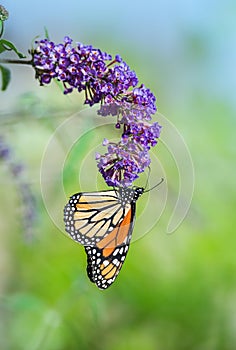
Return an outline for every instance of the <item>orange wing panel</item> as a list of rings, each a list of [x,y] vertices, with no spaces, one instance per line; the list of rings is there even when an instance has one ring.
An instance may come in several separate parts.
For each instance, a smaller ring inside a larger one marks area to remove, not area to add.
[[[128,235],[131,222],[131,208],[119,226],[115,227],[113,231],[112,231],[104,238],[99,242],[97,243],[97,247],[101,249],[105,248],[103,253],[106,256],[110,255],[114,249],[116,247],[122,244],[127,236]]]

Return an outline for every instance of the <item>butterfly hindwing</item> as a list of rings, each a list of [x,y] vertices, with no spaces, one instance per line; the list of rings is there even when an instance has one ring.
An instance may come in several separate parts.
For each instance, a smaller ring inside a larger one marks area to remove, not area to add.
[[[115,256],[113,253],[108,257],[104,257],[102,250],[98,248],[88,246],[84,247],[87,254],[87,273],[90,280],[94,283],[101,289],[105,289],[109,287],[115,280],[119,273],[122,267],[128,251],[130,245],[126,244],[125,245],[119,246],[114,250]]]
[[[100,289],[105,289],[111,285],[115,280],[118,275],[120,270],[123,265],[125,259],[128,252],[134,224],[135,204],[134,202],[126,216],[122,221],[111,233],[98,243],[96,247],[86,246],[85,250],[87,254],[87,270],[88,276],[92,282],[96,284]]]

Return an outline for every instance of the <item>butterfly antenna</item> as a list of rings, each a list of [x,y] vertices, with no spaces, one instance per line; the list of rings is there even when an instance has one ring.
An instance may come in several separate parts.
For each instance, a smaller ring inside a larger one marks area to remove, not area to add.
[[[146,183],[144,188],[146,189],[148,184],[149,179],[151,170],[149,166],[148,167],[148,173]]]
[[[159,181],[160,182],[156,184],[156,185],[149,189],[144,191],[144,193],[148,192],[159,186],[164,180],[164,178],[160,178],[162,179]]]

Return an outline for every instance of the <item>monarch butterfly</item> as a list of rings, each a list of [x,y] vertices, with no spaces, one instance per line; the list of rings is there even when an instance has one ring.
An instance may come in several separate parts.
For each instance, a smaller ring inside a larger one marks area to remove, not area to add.
[[[122,267],[125,259],[128,252],[134,225],[136,205],[137,200],[145,191],[143,187],[124,188],[120,187],[119,188],[105,191],[77,193],[71,196],[64,209],[64,215],[65,229],[73,239],[83,245],[87,254],[87,272],[89,279],[101,289],[106,289],[114,282]],[[163,179],[156,185],[153,188],[159,185]]]

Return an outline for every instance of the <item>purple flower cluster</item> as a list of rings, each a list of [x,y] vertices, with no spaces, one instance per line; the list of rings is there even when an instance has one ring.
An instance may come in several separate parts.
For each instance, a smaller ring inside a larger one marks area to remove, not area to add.
[[[56,79],[62,82],[64,86],[64,94],[72,92],[75,88],[78,92],[85,91],[85,103],[91,106],[97,103],[100,103],[98,114],[104,117],[110,115],[117,117],[116,128],[123,126],[123,133],[119,142],[115,143],[111,143],[107,140],[102,144],[109,147],[104,155],[97,154],[96,158],[98,163],[99,170],[108,185],[113,186],[130,186],[137,177],[150,163],[149,151],[151,147],[155,146],[160,135],[161,127],[157,122],[152,124],[150,122],[152,115],[156,113],[156,99],[152,92],[142,84],[138,86],[138,79],[136,75],[122,59],[118,54],[112,60],[112,56],[98,49],[78,43],[73,47],[72,41],[69,37],[65,37],[64,42],[60,44],[56,44],[46,39],[36,42],[36,47],[32,52],[32,62],[36,72],[36,77],[42,85],[50,83],[52,79]]]
[[[123,186],[125,187],[131,185],[133,181],[139,178],[137,174],[143,171],[146,167],[150,165],[150,159],[149,154],[140,148],[138,144],[131,141],[127,139],[124,143],[122,139],[119,143],[111,143],[105,139],[104,145],[108,144],[108,152],[104,155],[96,154],[96,158],[98,162],[98,166],[99,170],[103,176],[107,184],[111,186]]]
[[[108,95],[104,98],[104,102],[100,109],[97,113],[103,116],[113,115],[117,115],[121,118],[121,122],[125,124],[126,122],[129,123],[134,120],[151,120],[151,115],[156,113],[157,109],[155,103],[156,99],[152,92],[148,89],[142,84],[140,87],[136,87],[131,91],[126,91],[126,94],[120,95],[118,99],[110,95]]]
[[[112,56],[98,49],[93,48],[91,45],[88,46],[78,42],[74,48],[72,45],[72,39],[65,37],[63,43],[56,44],[46,39],[36,42],[37,46],[32,52],[33,59],[33,63],[36,73],[36,78],[40,81],[40,85],[49,84],[54,77],[63,83],[64,87],[64,94],[72,92],[76,88],[78,92],[85,91],[85,103],[91,106],[102,101],[108,95],[116,96],[124,92],[130,88],[137,85],[138,80],[134,72],[130,70],[129,66],[117,54],[112,62]],[[116,62],[117,64],[111,68]]]
[[[104,146],[108,145],[107,153],[101,155],[97,153],[96,157],[99,170],[108,185],[113,186],[121,186],[126,187],[132,185],[133,181],[138,178],[138,174],[142,172],[149,166],[151,161],[149,155],[150,146],[155,146],[160,135],[161,127],[157,122],[152,124],[145,122],[133,122],[130,124],[124,124],[124,130],[121,139],[118,143],[112,143],[105,139],[103,143]]]
[[[157,143],[157,138],[159,138],[161,129],[161,126],[156,122],[152,124],[148,124],[147,122],[142,122],[138,123],[132,122],[133,123],[129,124],[125,132],[122,137],[124,139],[125,137],[129,138],[135,143],[139,144],[144,148],[148,150],[150,149],[150,146],[154,147]]]

